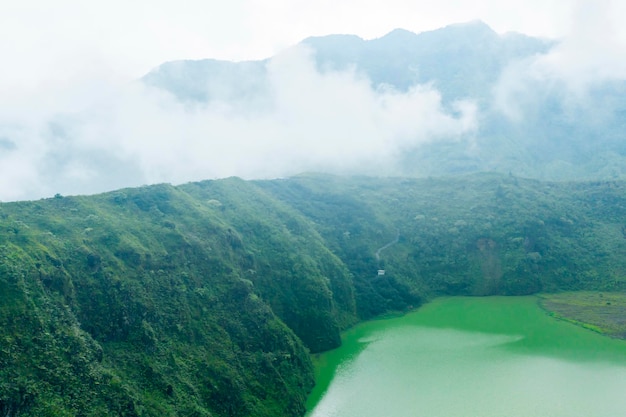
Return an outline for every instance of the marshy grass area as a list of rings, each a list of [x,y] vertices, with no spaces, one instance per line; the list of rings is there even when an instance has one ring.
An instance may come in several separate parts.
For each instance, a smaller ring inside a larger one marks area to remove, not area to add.
[[[626,293],[583,291],[577,292],[568,292],[540,295],[540,305],[552,315],[557,318],[568,321],[600,333],[617,338],[626,339]]]

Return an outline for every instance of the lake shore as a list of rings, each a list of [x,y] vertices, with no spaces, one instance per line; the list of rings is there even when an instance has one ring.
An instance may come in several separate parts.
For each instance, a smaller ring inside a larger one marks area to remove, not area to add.
[[[340,348],[318,355],[315,362],[317,384],[307,402],[308,417],[349,417],[402,416],[419,411],[419,415],[463,415],[469,417],[483,417],[540,415],[550,417],[615,416],[625,407],[623,393],[626,374],[626,345],[621,341],[605,337],[558,319],[538,304],[551,300],[566,300],[561,293],[542,297],[442,297],[425,304],[417,310],[393,319],[363,322],[343,333],[343,343]]]
[[[556,318],[567,321],[607,336],[626,340],[626,293],[601,292],[589,291],[579,291],[539,295],[539,305],[551,315]]]

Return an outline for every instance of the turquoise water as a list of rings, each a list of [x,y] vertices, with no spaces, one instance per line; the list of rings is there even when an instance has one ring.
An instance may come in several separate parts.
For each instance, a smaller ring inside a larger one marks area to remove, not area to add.
[[[545,417],[613,417],[626,415],[626,342],[612,339],[552,318],[539,308],[535,297],[497,297],[475,298],[456,297],[436,300],[415,312],[402,317],[365,323],[345,333],[342,347],[317,357],[317,384],[308,401],[309,417]]]

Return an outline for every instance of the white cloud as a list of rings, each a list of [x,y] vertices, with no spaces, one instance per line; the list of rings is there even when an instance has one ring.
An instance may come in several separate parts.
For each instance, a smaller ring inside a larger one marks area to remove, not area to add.
[[[546,55],[538,58],[534,64],[536,73],[546,78],[555,78],[563,80],[572,91],[582,93],[589,87],[596,83],[611,80],[626,79],[626,39],[622,38],[614,25],[612,13],[618,10],[613,7],[611,1],[606,0],[592,1],[580,1],[575,11],[571,31],[560,44]]]
[[[563,33],[572,0],[513,0],[505,2],[490,0],[461,1],[457,0],[424,1],[406,0],[319,1],[289,0],[186,0],[175,2],[168,0],[111,0],[104,2],[73,0],[22,0],[0,2],[0,51],[3,61],[0,71],[0,92],[9,86],[18,84],[31,88],[39,88],[40,83],[49,80],[68,80],[83,73],[103,67],[126,78],[137,78],[162,62],[179,59],[215,58],[237,60],[265,58],[310,36],[337,33],[353,33],[365,38],[379,37],[398,27],[417,32],[434,29],[457,22],[482,19],[500,32],[515,30],[534,35],[557,36]]]
[[[546,95],[551,94],[554,99],[559,98],[565,106],[576,106],[585,105],[590,90],[607,82],[626,80],[626,35],[621,23],[615,18],[626,13],[626,6],[610,0],[579,0],[574,7],[569,32],[560,42],[547,53],[513,63],[503,73],[494,91],[494,103],[497,108],[510,118],[518,121],[522,119],[525,111],[533,107],[538,100],[542,100]]]
[[[576,9],[568,37],[549,54],[517,64],[506,71],[496,92],[497,103],[510,117],[522,117],[524,109],[532,107],[534,91],[555,89],[579,96],[599,80],[622,79],[626,76],[626,28],[621,21],[626,12],[626,5],[618,1],[535,0],[503,2],[493,0],[425,2],[404,0],[347,2],[319,2],[238,0],[224,3],[211,0],[111,2],[98,4],[76,0],[25,0],[0,4],[0,132],[0,199],[32,198],[60,193],[84,193],[159,181],[177,182],[229,175],[250,177],[286,175],[306,170],[374,170],[379,174],[399,152],[420,143],[476,130],[476,110],[472,103],[459,103],[453,114],[442,108],[437,91],[427,86],[417,86],[405,93],[371,89],[368,80],[353,72],[318,74],[305,54],[295,49],[280,56],[270,65],[270,93],[255,102],[223,100],[192,108],[176,102],[172,97],[129,81],[166,60],[211,57],[237,59],[265,57],[312,34],[353,33],[371,39],[399,26],[416,31],[433,29],[454,22],[481,18],[500,32],[516,30],[536,35],[562,35],[572,11]]]
[[[380,173],[374,170],[390,162],[405,149],[440,138],[455,138],[475,128],[475,109],[471,103],[459,103],[454,116],[442,108],[439,93],[428,86],[417,86],[405,93],[387,89],[373,90],[368,79],[353,72],[333,72],[321,74],[317,71],[308,51],[302,48],[293,48],[276,57],[268,64],[269,93],[262,108],[256,102],[215,102],[191,107],[177,101],[167,94],[136,83],[126,84],[97,80],[51,90],[48,94],[30,98],[39,105],[30,108],[28,99],[3,118],[1,135],[16,144],[16,148],[2,153],[0,199],[31,198],[55,194],[82,193],[156,182],[182,182],[235,175],[250,178],[285,176],[305,171],[320,170],[339,172]],[[14,170],[18,160],[20,169]],[[6,126],[19,126],[12,130]]]

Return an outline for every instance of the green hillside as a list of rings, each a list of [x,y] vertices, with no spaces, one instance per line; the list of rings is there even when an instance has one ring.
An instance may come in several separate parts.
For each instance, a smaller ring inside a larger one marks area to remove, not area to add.
[[[64,197],[0,205],[0,416],[300,416],[314,380],[309,354],[339,346],[340,331],[361,320],[388,312],[414,308],[436,295],[526,294],[564,290],[626,290],[626,182],[550,183],[500,175],[482,174],[463,177],[430,179],[343,177],[308,175],[273,181],[245,181],[235,178],[175,186],[159,185],[84,197]]]

